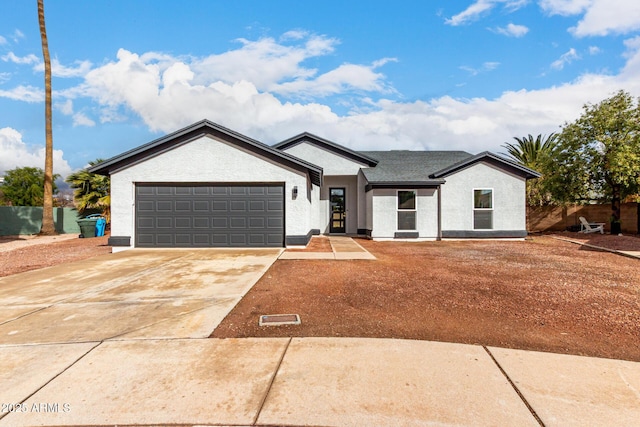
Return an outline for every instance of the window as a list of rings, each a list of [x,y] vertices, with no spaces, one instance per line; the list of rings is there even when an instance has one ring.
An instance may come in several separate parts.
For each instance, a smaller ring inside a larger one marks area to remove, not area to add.
[[[473,213],[474,229],[493,229],[493,224],[492,218],[493,214],[493,194],[491,189],[474,189],[474,209]]]
[[[397,218],[398,230],[416,230],[416,193],[413,189],[407,191],[398,191],[398,214]]]

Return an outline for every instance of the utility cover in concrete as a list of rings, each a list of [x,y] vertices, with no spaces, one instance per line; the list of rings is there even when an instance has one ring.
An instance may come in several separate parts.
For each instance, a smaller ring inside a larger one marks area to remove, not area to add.
[[[297,314],[277,314],[275,315],[264,315],[260,316],[259,322],[259,326],[268,326],[291,325],[300,325],[301,323],[300,316]]]

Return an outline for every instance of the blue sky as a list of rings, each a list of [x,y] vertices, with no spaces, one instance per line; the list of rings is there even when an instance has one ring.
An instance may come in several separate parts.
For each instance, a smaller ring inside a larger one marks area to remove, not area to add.
[[[475,153],[487,150],[502,153],[501,145],[517,136],[548,134],[580,116],[584,103],[596,103],[622,89],[640,97],[640,3],[636,0],[553,0],[389,1],[365,0],[308,2],[279,0],[195,1],[107,1],[45,0],[46,22],[53,65],[55,170],[64,176],[99,157],[108,158],[205,118],[271,145],[306,130],[354,149],[459,149]],[[43,166],[44,131],[43,72],[36,2],[0,0],[0,174],[17,166]]]

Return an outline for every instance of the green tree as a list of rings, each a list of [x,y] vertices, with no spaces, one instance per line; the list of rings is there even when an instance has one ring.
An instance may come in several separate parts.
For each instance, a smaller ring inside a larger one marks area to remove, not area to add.
[[[45,151],[45,161],[43,191],[43,213],[42,224],[40,233],[47,235],[57,234],[55,228],[53,214],[53,188],[54,184],[53,163],[52,115],[51,64],[45,22],[44,5],[43,0],[38,0],[37,3],[39,24],[44,63],[45,87],[45,136],[46,140]]]
[[[80,213],[84,213],[87,209],[100,209],[109,223],[110,219],[110,177],[87,172],[88,167],[96,165],[102,162],[102,158],[89,162],[89,166],[86,168],[73,173],[68,176],[66,180],[74,190],[74,200],[77,208]]]
[[[42,169],[33,167],[24,167],[10,170],[5,173],[4,182],[1,188],[5,201],[14,206],[42,206],[44,194],[44,172]],[[52,192],[58,191],[54,182]],[[59,178],[59,175],[54,175],[53,180]]]
[[[527,197],[527,203],[532,206],[549,204],[553,202],[550,192],[547,190],[545,177],[553,171],[552,164],[554,152],[558,145],[557,134],[553,133],[548,136],[539,135],[535,138],[530,134],[526,137],[519,138],[514,137],[517,143],[506,143],[502,146],[507,149],[507,153],[509,157],[518,163],[526,167],[534,170],[542,174],[540,178],[527,181],[526,187]]]
[[[571,202],[587,202],[593,200],[610,200],[612,208],[612,232],[619,228],[620,210],[620,203],[625,197],[636,194],[640,188],[640,104],[623,90],[596,105],[584,104],[582,116],[574,122],[565,124],[559,136],[559,148],[555,154],[555,172],[552,188],[555,197],[559,200]]]

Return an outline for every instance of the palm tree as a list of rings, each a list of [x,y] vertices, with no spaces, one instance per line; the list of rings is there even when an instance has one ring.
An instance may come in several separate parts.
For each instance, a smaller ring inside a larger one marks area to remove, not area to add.
[[[88,167],[96,165],[102,162],[102,158],[97,160],[89,162],[89,166],[86,168],[71,174],[66,178],[66,182],[74,189],[74,200],[77,208],[80,213],[84,213],[87,209],[99,209],[105,217],[108,223],[110,221],[110,177],[87,172]]]
[[[37,0],[40,31],[44,62],[45,80],[45,117],[46,123],[45,128],[46,140],[45,155],[43,213],[42,224],[40,233],[46,235],[51,235],[56,234],[53,215],[53,150],[52,127],[51,65],[45,23],[44,7],[43,0]]]
[[[530,206],[550,204],[552,200],[549,192],[545,190],[544,176],[547,172],[555,150],[558,145],[558,135],[552,132],[548,137],[539,134],[535,139],[531,134],[522,138],[514,137],[518,144],[506,143],[502,146],[507,149],[508,156],[518,163],[526,167],[538,171],[544,175],[540,178],[528,181],[526,185],[527,197],[527,202]]]
[[[531,134],[522,138],[514,137],[518,144],[505,143],[503,146],[507,149],[509,155],[512,159],[526,167],[533,169],[540,168],[547,158],[550,156],[557,145],[557,134],[553,133],[546,137],[539,134],[535,140]]]

